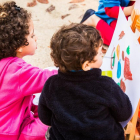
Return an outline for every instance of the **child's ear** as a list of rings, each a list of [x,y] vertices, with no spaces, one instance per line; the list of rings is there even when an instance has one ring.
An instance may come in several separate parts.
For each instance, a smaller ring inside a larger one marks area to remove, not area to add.
[[[82,65],[82,69],[85,71],[87,71],[91,69],[90,62],[89,61],[85,61]]]
[[[22,47],[21,47],[17,49],[17,52],[20,53],[22,52]]]

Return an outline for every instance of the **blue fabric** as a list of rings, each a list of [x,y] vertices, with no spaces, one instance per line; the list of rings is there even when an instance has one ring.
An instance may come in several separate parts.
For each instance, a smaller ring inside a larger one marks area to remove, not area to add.
[[[82,71],[84,70],[71,70],[71,72],[75,72]]]
[[[105,11],[105,7],[109,7],[120,6],[124,7],[128,6],[128,5],[130,1],[131,0],[99,0],[99,5],[97,13],[96,11],[95,14],[96,15],[105,21],[110,25],[110,23],[114,20],[116,20],[116,18],[112,18],[107,15],[106,15]]]

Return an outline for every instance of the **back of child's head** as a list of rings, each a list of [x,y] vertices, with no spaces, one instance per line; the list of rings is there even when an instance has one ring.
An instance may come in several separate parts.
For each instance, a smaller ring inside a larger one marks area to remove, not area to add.
[[[0,6],[0,61],[2,58],[11,57],[15,57],[16,55],[16,51],[19,47],[28,45],[28,41],[27,41],[26,37],[29,33],[29,23],[31,19],[31,14],[27,12],[28,11],[24,9],[17,6],[15,2],[11,1],[12,2],[7,2],[1,5]]]
[[[51,40],[51,45],[50,43],[51,51],[51,56],[54,62],[55,66],[59,67],[59,69],[61,72],[65,72],[73,70],[82,70],[82,65],[85,61],[89,61],[89,62],[93,61],[97,53],[97,50],[102,43],[102,39],[99,32],[93,27],[82,24],[77,24],[73,23],[67,26],[63,26],[58,32],[54,34]]]

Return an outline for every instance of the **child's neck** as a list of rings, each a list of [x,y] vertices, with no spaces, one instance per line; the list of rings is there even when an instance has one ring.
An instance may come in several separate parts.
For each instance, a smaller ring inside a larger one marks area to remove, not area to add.
[[[17,57],[22,59],[23,57],[21,54],[17,53],[16,56]]]

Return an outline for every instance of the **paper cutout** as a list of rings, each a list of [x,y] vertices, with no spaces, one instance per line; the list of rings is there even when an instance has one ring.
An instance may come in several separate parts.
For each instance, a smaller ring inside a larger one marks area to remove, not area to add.
[[[133,9],[131,16],[131,22],[132,20],[131,28],[134,33],[135,33],[136,28],[136,24],[137,20],[140,16],[140,13],[139,9]]]
[[[124,62],[124,51],[122,51],[122,59]]]
[[[124,79],[121,79],[120,86],[124,93],[126,90],[126,86],[123,80]]]
[[[119,59],[118,63],[117,72],[117,78],[119,79],[121,76],[121,63]]]
[[[124,31],[122,31],[119,36],[119,40],[122,39],[125,34]]]
[[[43,4],[48,4],[49,3],[48,0],[36,0],[39,2]]]
[[[115,52],[115,48],[114,46],[111,56],[113,59],[111,59],[111,69],[113,69],[115,64],[115,56],[116,58]]]
[[[126,50],[127,54],[130,55],[130,46],[128,46]]]
[[[102,71],[102,75],[105,76],[111,77],[112,79],[112,71]]]
[[[116,83],[120,86],[120,82]]]
[[[27,7],[34,7],[36,4],[37,6],[37,4],[36,0],[31,1],[33,2],[27,3]]]
[[[54,9],[55,11],[55,6],[53,5],[52,5],[46,9],[47,10],[45,11],[51,13]]]
[[[140,1],[138,0],[135,2],[135,6],[132,12],[130,17],[128,19],[130,26],[133,32],[134,34],[135,32],[135,36],[136,40],[135,40],[139,45],[140,43]]]
[[[69,3],[79,3],[84,1],[86,0],[73,0]]]
[[[118,60],[119,60],[120,50],[120,45],[118,43],[116,50],[116,52]]]
[[[124,75],[125,79],[132,80],[132,74],[130,70],[130,62],[129,58],[125,57],[124,62]]]
[[[138,18],[136,22],[136,26],[135,24],[136,29],[140,32],[140,18]]]
[[[71,14],[64,14],[66,15],[62,15],[61,18],[63,19]]]
[[[76,4],[72,4],[69,8],[69,10],[70,10],[80,7]]]

